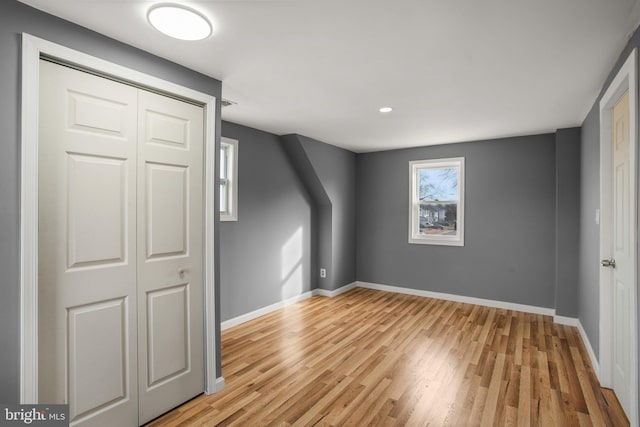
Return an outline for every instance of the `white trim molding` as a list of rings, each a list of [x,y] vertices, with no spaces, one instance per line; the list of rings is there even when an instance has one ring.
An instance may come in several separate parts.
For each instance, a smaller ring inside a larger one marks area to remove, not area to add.
[[[411,295],[465,303],[510,310],[519,311],[536,314],[551,316],[555,315],[555,309],[528,305],[471,297],[457,295],[407,288],[357,281],[357,287]]]
[[[317,288],[313,291],[315,295],[318,295],[326,297],[332,298],[341,294],[349,291],[357,287],[357,281],[352,283],[348,284],[331,291]]]
[[[223,376],[216,378],[215,382],[214,383],[214,388],[211,394],[215,393],[224,389],[225,385],[225,380]]]
[[[313,291],[309,291],[298,295],[275,303],[250,312],[233,318],[222,322],[221,327],[222,331],[249,321],[270,313],[279,309],[292,305],[296,303],[310,298],[315,295]]]
[[[578,327],[578,326],[580,322],[578,318],[566,317],[564,316],[554,315],[553,321],[557,324],[570,326],[574,327]]]
[[[321,289],[315,289],[275,303],[227,320],[221,323],[221,331],[225,330],[265,315],[282,308],[292,305],[296,303],[316,296],[320,296],[332,298],[355,288],[356,286],[356,282],[344,286],[332,291]]]
[[[611,258],[611,226],[613,222],[611,209],[613,198],[611,181],[612,157],[612,120],[611,113],[613,108],[623,94],[628,90],[629,98],[629,138],[629,159],[630,163],[629,192],[632,197],[628,207],[631,226],[630,234],[632,238],[630,249],[633,264],[632,309],[632,320],[629,326],[629,335],[631,350],[630,375],[632,379],[630,394],[631,413],[627,414],[633,426],[638,425],[638,351],[637,328],[638,321],[637,270],[637,225],[638,217],[636,184],[637,180],[638,110],[638,56],[636,48],[630,54],[603,95],[599,104],[600,126],[600,259],[593,262]],[[613,314],[612,275],[610,269],[600,268],[599,277],[599,380],[603,387],[613,388]]]
[[[205,237],[204,272],[205,294],[205,359],[206,363],[205,392],[209,393],[218,389],[220,383],[216,376],[216,339],[215,316],[214,249],[215,218],[214,213],[215,192],[214,175],[217,155],[215,148],[215,124],[216,98],[212,96],[68,48],[27,34],[22,35],[21,172],[21,332],[20,402],[24,404],[38,403],[38,257],[38,122],[40,57],[47,56],[83,69],[92,71],[195,102],[203,106],[205,113]]]
[[[357,281],[331,291],[320,289],[316,289],[253,311],[222,322],[221,330],[225,330],[274,311],[310,298],[314,296],[320,296],[332,298],[356,288],[363,288],[410,295],[471,304],[548,316],[552,316],[554,323],[581,328],[580,319],[556,315],[555,309],[472,297],[394,286],[361,281]],[[588,350],[593,351],[583,328],[581,334]],[[597,359],[592,358],[592,362]]]

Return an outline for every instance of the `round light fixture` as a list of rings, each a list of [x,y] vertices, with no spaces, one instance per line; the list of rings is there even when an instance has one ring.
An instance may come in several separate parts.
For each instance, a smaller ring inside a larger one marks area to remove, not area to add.
[[[205,39],[212,34],[212,26],[208,19],[198,12],[194,10],[181,5],[173,4],[159,4],[152,7],[149,11],[147,17],[151,25],[159,31],[173,38],[192,41]]]
[[[382,113],[388,113],[394,110],[393,109],[392,107],[383,107],[378,110]]]

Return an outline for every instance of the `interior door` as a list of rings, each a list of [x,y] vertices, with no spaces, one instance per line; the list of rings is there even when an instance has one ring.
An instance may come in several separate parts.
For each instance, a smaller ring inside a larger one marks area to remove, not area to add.
[[[204,108],[42,60],[40,85],[39,222],[39,401],[43,403],[69,403],[71,425],[128,426],[142,424],[204,391],[203,189]]]
[[[43,403],[69,403],[71,425],[114,426],[136,425],[138,418],[136,296],[136,244],[134,231],[136,224],[136,191],[137,89],[42,60],[40,67],[39,176],[39,401]]]
[[[201,107],[141,90],[139,94],[138,197],[138,333],[140,424],[146,422],[204,391],[203,326],[203,204],[203,145],[204,113]]]
[[[632,241],[630,210],[630,179],[629,146],[630,142],[629,127],[629,97],[627,92],[620,99],[614,107],[612,113],[612,159],[613,207],[612,252],[615,264],[612,270],[613,299],[613,388],[620,402],[628,415],[631,414],[632,379],[630,373],[632,351],[630,344],[631,325],[633,321],[633,260],[631,254]]]

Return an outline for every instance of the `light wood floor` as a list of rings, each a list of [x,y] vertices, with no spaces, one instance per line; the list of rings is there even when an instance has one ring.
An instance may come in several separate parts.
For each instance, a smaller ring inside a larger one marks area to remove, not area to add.
[[[551,317],[359,288],[334,298],[315,297],[230,329],[222,333],[222,358],[226,389],[212,396],[200,396],[151,423],[152,426],[232,425],[243,426],[276,425],[306,425],[463,426],[471,425],[556,426],[624,426],[628,423],[612,391],[600,388],[576,328],[554,324]]]

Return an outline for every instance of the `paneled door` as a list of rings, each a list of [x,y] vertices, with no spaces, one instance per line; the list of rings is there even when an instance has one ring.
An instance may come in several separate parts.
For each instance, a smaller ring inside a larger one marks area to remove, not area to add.
[[[613,220],[612,241],[613,266],[612,270],[613,302],[613,388],[626,413],[630,415],[631,405],[632,385],[631,366],[632,350],[630,346],[631,324],[634,320],[632,315],[634,302],[633,293],[634,280],[633,267],[634,260],[630,254],[633,241],[630,221],[634,220],[630,214],[630,173],[629,150],[630,139],[629,130],[629,97],[627,91],[615,105],[612,112],[612,146]]]
[[[134,232],[136,216],[136,187],[137,89],[41,60],[39,146],[39,401],[43,403],[69,403],[71,423],[111,426],[136,424],[138,409],[137,372],[136,236]]]
[[[199,107],[46,61],[41,61],[39,137],[39,377],[39,402],[44,403],[69,403],[71,425],[110,426],[136,426],[204,391],[203,340],[202,221],[203,109]]]
[[[144,91],[139,91],[138,115],[140,123],[138,134],[138,252],[138,335],[140,423],[146,422],[198,394],[204,391],[203,328],[203,238],[202,234],[203,134],[203,108]]]

